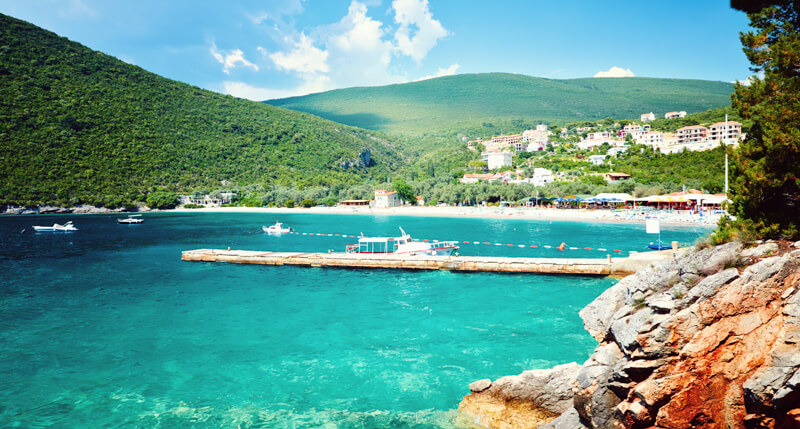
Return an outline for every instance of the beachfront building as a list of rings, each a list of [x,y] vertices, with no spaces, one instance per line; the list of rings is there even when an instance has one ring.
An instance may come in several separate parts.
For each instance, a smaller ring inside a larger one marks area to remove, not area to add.
[[[706,127],[698,125],[693,125],[680,128],[676,130],[675,135],[677,139],[677,144],[694,143],[703,141],[707,140],[708,130]]]
[[[369,207],[370,205],[370,200],[341,200],[343,201],[339,201],[338,206],[343,207]]]
[[[202,205],[208,207],[216,207],[225,204],[231,204],[237,193],[220,193],[212,195],[206,194],[182,195],[179,196],[179,204],[184,205],[189,204]]]
[[[682,111],[676,112],[672,111],[674,112],[668,112],[664,114],[665,119],[670,119],[683,118],[685,117],[687,113],[686,111]]]
[[[491,170],[512,166],[513,162],[513,154],[509,151],[503,150],[505,151],[499,151],[489,152],[489,151],[482,153],[483,161],[487,163],[488,169]]]
[[[590,162],[594,165],[601,165],[605,162],[606,155],[592,155],[588,157],[589,162]]]
[[[375,190],[374,194],[375,198],[375,208],[385,208],[394,207],[402,205],[402,200],[398,197],[397,191],[391,190]]]
[[[721,141],[725,144],[733,144],[737,143],[741,136],[741,130],[742,124],[735,121],[730,121],[726,122],[720,122],[713,124],[708,127],[708,139],[714,141]]]
[[[641,122],[647,122],[655,120],[655,116],[652,111],[649,113],[648,113],[640,115],[640,118]]]

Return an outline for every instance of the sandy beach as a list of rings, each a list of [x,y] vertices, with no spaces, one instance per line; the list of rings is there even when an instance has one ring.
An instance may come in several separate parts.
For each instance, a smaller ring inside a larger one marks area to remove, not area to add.
[[[195,209],[178,208],[168,211],[173,212],[247,213],[283,214],[281,213],[348,214],[390,216],[456,217],[569,221],[586,222],[622,222],[643,223],[648,219],[658,219],[665,225],[716,226],[721,214],[704,213],[702,216],[684,211],[671,211],[655,210],[649,211],[635,210],[573,209],[502,207],[459,207],[404,206],[380,209],[364,207],[328,207],[294,208],[238,207],[211,207]]]

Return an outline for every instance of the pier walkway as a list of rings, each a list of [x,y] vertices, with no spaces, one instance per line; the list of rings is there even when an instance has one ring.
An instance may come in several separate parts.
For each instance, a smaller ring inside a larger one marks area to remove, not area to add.
[[[533,258],[470,256],[420,256],[374,255],[339,253],[311,253],[210,249],[197,249],[182,252],[181,260],[186,261],[223,262],[249,264],[276,265],[293,265],[315,267],[402,269],[469,271],[586,275],[607,276],[626,276],[656,261],[672,258],[675,251],[671,250],[655,252],[634,253],[627,257],[587,258]]]

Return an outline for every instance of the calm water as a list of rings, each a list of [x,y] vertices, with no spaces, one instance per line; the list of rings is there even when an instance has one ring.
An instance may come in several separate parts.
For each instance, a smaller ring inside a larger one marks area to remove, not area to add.
[[[171,214],[144,214],[144,225],[117,225],[111,215],[0,217],[0,427],[114,427],[334,427],[338,428],[409,427],[451,427],[465,424],[454,411],[470,382],[585,359],[596,344],[583,330],[577,312],[614,281],[603,278],[378,270],[370,271],[234,265],[180,262],[180,251],[202,247],[307,251],[341,250],[352,238],[309,236],[268,237],[259,227],[279,220],[274,214]],[[400,225],[414,237],[509,244],[537,244],[539,248],[462,244],[461,255],[604,257],[583,247],[641,251],[652,238],[644,234],[644,226],[536,221],[281,214],[280,221],[302,233],[394,235]],[[31,233],[31,226],[71,220],[81,230],[73,233]],[[663,232],[664,239],[691,242],[705,231],[691,228]],[[562,243],[582,249],[561,252],[540,246]]]

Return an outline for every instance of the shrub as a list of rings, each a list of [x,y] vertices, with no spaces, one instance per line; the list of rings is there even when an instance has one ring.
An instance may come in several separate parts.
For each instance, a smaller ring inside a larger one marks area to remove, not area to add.
[[[294,208],[295,206],[295,201],[290,199],[284,202],[284,206],[288,208]]]
[[[306,208],[308,208],[313,207],[317,205],[317,203],[315,200],[311,199],[305,199],[300,202],[300,206]]]

